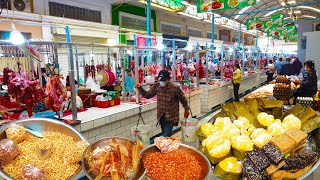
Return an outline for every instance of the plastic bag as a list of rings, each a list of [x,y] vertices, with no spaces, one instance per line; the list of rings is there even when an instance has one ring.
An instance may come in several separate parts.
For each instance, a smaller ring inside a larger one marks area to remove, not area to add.
[[[22,176],[23,180],[43,180],[44,178],[45,173],[43,169],[33,166],[29,164],[29,165],[24,166],[23,170],[22,171]]]
[[[20,151],[16,143],[15,142],[9,139],[4,139],[0,141],[0,167],[4,166],[10,163],[11,162],[19,155]]]
[[[12,124],[5,130],[7,138],[12,140],[16,143],[20,143],[21,142],[25,139],[26,135],[26,132],[24,127],[16,124]]]

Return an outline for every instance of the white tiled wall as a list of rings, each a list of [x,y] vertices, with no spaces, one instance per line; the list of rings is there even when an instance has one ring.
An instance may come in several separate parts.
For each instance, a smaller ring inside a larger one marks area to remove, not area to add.
[[[131,138],[131,128],[136,125],[139,118],[139,109],[137,105],[124,103],[119,106],[117,106],[105,109],[100,109],[96,108],[90,112],[82,112],[84,113],[88,113],[91,117],[93,112],[98,116],[102,116],[104,115],[94,111],[110,111],[105,113],[107,115],[98,119],[92,118],[88,120],[89,116],[83,115],[79,115],[80,119],[83,119],[83,124],[74,127],[79,131],[87,138],[90,143],[94,142],[94,141],[104,137],[117,136]],[[160,133],[161,133],[161,127],[156,127],[157,121],[157,106],[156,102],[152,102],[141,107],[141,114],[143,119],[146,124],[150,126],[150,131],[149,136],[151,137]],[[200,115],[200,89],[195,91],[191,92],[189,105],[191,108],[193,115]],[[184,109],[180,103],[180,120],[183,120],[184,113]],[[189,95],[187,94],[186,96],[189,102]],[[143,124],[140,118],[139,124]]]

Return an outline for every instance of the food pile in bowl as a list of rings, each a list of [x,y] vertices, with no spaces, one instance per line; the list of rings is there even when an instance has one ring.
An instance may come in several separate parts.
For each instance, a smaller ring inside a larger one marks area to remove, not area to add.
[[[316,139],[313,135],[320,126],[320,116],[313,110],[309,107],[305,108],[299,104],[297,104],[287,112],[283,113],[283,104],[277,100],[270,100],[261,98],[252,100],[247,102],[237,102],[224,104],[220,113],[216,115],[214,123],[209,122],[200,126],[196,133],[201,142],[199,149],[210,161],[215,166],[214,171],[214,175],[221,179],[272,179],[276,180],[281,179],[297,179],[306,174],[310,169],[315,167],[319,157],[318,150],[316,146]]]
[[[152,149],[153,145],[146,149],[143,156],[143,163],[147,173],[146,172],[147,179],[157,180],[180,179],[196,180],[203,179],[203,171],[206,171],[206,167],[203,167],[199,160],[200,160],[199,156],[195,156],[196,152],[193,154],[189,152],[192,150],[186,151],[187,148],[181,148],[185,146],[180,146],[180,139],[176,137],[159,137],[155,139],[155,144],[156,148]]]
[[[67,179],[75,174],[81,166],[79,162],[81,161],[83,151],[84,151],[89,144],[84,141],[76,141],[70,136],[56,132],[44,132],[41,134],[45,137],[40,138],[28,133],[22,125],[12,124],[5,130],[6,135],[6,139],[2,139],[0,142],[0,166],[5,173],[14,179],[33,180],[35,179],[40,180],[44,179],[53,180],[62,180]]]
[[[133,179],[132,176],[135,176],[135,171],[139,169],[140,163],[140,152],[144,147],[138,138],[136,143],[124,138],[106,138],[98,141],[90,145],[86,150],[84,154],[83,165],[85,171],[90,179],[100,180],[101,179],[110,179],[115,180],[126,179]],[[88,166],[84,165],[88,163]]]

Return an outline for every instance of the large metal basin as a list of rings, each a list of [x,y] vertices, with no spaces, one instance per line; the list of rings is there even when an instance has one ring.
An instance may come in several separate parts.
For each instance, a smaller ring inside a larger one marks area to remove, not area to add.
[[[320,128],[319,128],[310,133],[309,132],[308,140],[306,144],[307,144],[306,148],[309,150],[313,151],[318,153],[318,160],[309,171],[300,177],[299,176],[298,180],[302,180],[310,176],[312,176],[312,173],[319,167],[320,163]],[[208,121],[209,122],[214,124],[215,120],[215,118],[213,118]],[[215,179],[220,179],[215,176],[214,175]],[[285,108],[288,109],[290,108]]]
[[[87,141],[85,137],[80,134],[79,132],[69,125],[66,124],[60,121],[56,120],[41,118],[32,118],[30,119],[29,119],[14,121],[12,123],[20,124],[24,126],[28,127],[33,130],[40,132],[57,132],[73,137],[75,141]],[[72,180],[76,180],[81,178],[85,176],[84,172],[83,172],[81,167],[80,167],[73,176],[68,179]],[[5,131],[11,123],[10,123],[0,127],[0,140],[5,139],[6,137]],[[12,178],[1,169],[0,170],[0,176],[7,180],[13,180],[13,178]]]
[[[182,150],[192,155],[199,161],[200,165],[202,167],[201,178],[200,176],[199,180],[209,180],[210,175],[211,177],[212,171],[211,165],[210,163],[206,156],[196,149],[190,146],[183,144],[181,144],[178,149],[178,150]],[[142,160],[148,156],[149,155],[156,152],[160,152],[160,150],[154,145],[150,145],[150,146],[146,148],[140,153],[142,158]],[[145,177],[148,179],[151,179],[146,175]]]
[[[99,175],[91,171],[89,166],[88,163],[87,158],[84,158],[87,156],[88,152],[92,152],[98,147],[102,148],[103,147],[108,146],[112,139],[113,138],[119,143],[124,146],[129,142],[132,146],[133,144],[134,146],[135,142],[129,139],[120,137],[107,137],[96,141],[89,146],[88,146],[83,155],[82,162],[82,167],[88,179],[93,180]],[[142,160],[140,160],[140,163],[136,171],[128,174],[128,176],[129,180],[135,180],[143,178],[144,174],[145,174],[145,170],[142,164]],[[112,178],[110,177],[103,177],[102,180],[112,180]]]

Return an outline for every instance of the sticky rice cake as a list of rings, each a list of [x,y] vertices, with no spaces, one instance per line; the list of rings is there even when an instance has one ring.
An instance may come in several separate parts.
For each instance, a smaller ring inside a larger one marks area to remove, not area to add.
[[[299,146],[300,144],[304,144],[306,139],[307,139],[307,135],[308,137],[307,133],[304,132],[298,129],[292,128],[294,129],[290,129],[284,132],[284,134],[288,136],[293,140],[294,140],[295,143],[294,146]]]
[[[281,152],[276,146],[269,142],[268,144],[264,145],[261,149],[264,154],[268,157],[270,162],[276,165],[277,165],[284,159],[284,155]]]
[[[295,141],[288,136],[289,135],[283,134],[272,138],[271,138],[270,142],[274,145],[284,154],[285,154],[291,151],[295,146]]]

